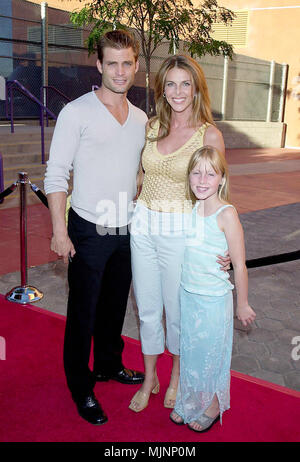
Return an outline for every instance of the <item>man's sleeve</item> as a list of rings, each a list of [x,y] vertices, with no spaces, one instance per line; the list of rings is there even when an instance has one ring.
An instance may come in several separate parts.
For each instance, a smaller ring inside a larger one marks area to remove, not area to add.
[[[52,139],[50,149],[50,153],[45,174],[44,187],[46,195],[47,194],[55,192],[68,192],[68,182],[70,178],[70,171],[72,168],[73,161],[79,145],[80,137],[80,132],[79,117],[77,116],[77,112],[72,104],[69,104],[63,108],[58,117]]]

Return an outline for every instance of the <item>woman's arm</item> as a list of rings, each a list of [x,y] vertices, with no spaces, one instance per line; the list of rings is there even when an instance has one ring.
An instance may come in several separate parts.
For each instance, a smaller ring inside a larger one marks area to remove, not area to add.
[[[255,313],[248,302],[248,275],[245,260],[245,250],[243,229],[237,213],[235,209],[231,207],[228,207],[220,213],[218,223],[220,227],[224,231],[228,245],[229,252],[234,270],[234,277],[237,295],[237,316],[244,326],[251,323],[255,318]]]
[[[142,165],[142,156],[143,152],[142,150],[139,166],[139,168],[136,179],[137,187],[137,192],[135,198],[134,196],[134,200],[137,200],[140,194],[141,194],[142,186],[144,178],[144,171]],[[150,121],[148,120],[146,124],[146,127],[145,132],[146,130],[145,142],[146,144],[147,136],[150,126]]]
[[[139,170],[137,174],[137,192],[135,197],[134,200],[137,200],[139,196],[141,193],[144,176],[144,171],[142,165],[142,161],[140,161]]]
[[[225,148],[223,136],[221,132],[214,126],[210,125],[206,130],[205,132],[203,141],[204,145],[209,145],[216,148],[216,149],[224,155],[225,155]]]

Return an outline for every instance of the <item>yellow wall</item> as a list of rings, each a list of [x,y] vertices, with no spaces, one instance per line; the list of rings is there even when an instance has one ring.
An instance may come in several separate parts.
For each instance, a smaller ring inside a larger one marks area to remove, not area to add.
[[[287,125],[287,131],[286,146],[300,146],[300,100],[293,95],[299,90],[300,97],[300,80],[297,84],[297,79],[300,75],[300,55],[299,51],[300,43],[300,0],[219,0],[219,4],[234,11],[249,9],[249,22],[247,47],[235,48],[236,53],[270,61],[274,60],[279,63],[287,63],[289,67],[288,87],[289,91],[286,103],[285,118]],[[83,7],[85,1],[73,0],[48,0],[48,5],[53,7],[71,11],[75,9]],[[41,3],[41,0],[30,0],[35,3]],[[195,3],[202,3],[195,0]]]
[[[49,7],[51,7],[64,10],[65,11],[72,11],[75,9],[79,8],[79,9],[83,8],[84,4],[85,3],[89,3],[88,0],[86,2],[78,0],[47,0],[46,3],[47,3]],[[40,4],[44,1],[42,0],[27,0],[33,3]]]

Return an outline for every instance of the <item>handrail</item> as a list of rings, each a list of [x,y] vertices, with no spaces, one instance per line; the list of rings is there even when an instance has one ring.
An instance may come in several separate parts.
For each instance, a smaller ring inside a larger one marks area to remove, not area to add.
[[[54,91],[65,99],[70,102],[71,100],[71,99],[55,87],[51,85],[46,85],[48,86],[42,86],[40,89],[40,100],[43,101],[43,91],[45,88],[46,92],[46,107],[48,107],[48,98],[49,94],[48,90],[50,89]],[[46,125],[48,126],[48,113],[46,113],[46,121],[47,121]]]
[[[8,81],[6,82],[8,90],[12,91],[14,83],[16,85],[18,85],[16,89],[22,92],[23,94],[36,103],[53,118],[56,120],[57,116],[45,106],[43,104],[40,100],[36,97],[25,87],[17,80],[12,80],[14,81]],[[12,98],[11,100],[11,108],[12,106]]]
[[[42,90],[46,89],[46,106],[17,80],[6,81],[6,100],[5,102],[6,118],[10,119],[11,129],[11,133],[14,133],[14,121],[13,98],[13,89],[20,91],[28,98],[40,106],[40,115],[41,137],[41,154],[42,164],[45,164],[45,152],[44,129],[44,112],[46,113],[47,123],[48,127],[48,116],[52,117],[55,120],[57,120],[57,116],[53,112],[49,110],[47,106],[48,102],[48,89],[52,89],[58,94],[70,102],[71,99],[53,86],[42,86],[40,89],[41,101],[43,98]],[[10,115],[8,109],[8,101],[10,95]],[[92,90],[99,88],[98,85],[93,85]]]
[[[7,89],[10,95],[10,113],[11,133],[14,133],[13,106],[13,89],[17,89],[17,90],[22,92],[25,96],[33,101],[40,106],[40,115],[41,137],[41,145],[42,149],[41,156],[42,164],[45,164],[45,157],[44,134],[44,112],[49,115],[57,121],[57,116],[45,106],[44,106],[42,102],[37,98],[17,80],[7,81],[6,84]],[[8,109],[6,109],[6,114],[8,119]],[[8,97],[8,92],[7,95]]]

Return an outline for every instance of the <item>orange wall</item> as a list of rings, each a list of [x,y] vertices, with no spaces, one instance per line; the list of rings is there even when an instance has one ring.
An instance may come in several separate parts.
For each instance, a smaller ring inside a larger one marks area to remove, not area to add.
[[[67,11],[72,11],[75,9],[79,8],[79,9],[83,8],[84,4],[84,1],[74,0],[46,0],[46,4],[47,3],[49,7],[60,9]],[[44,1],[42,0],[27,0],[33,3],[40,4]],[[88,0],[85,2],[89,4]]]

